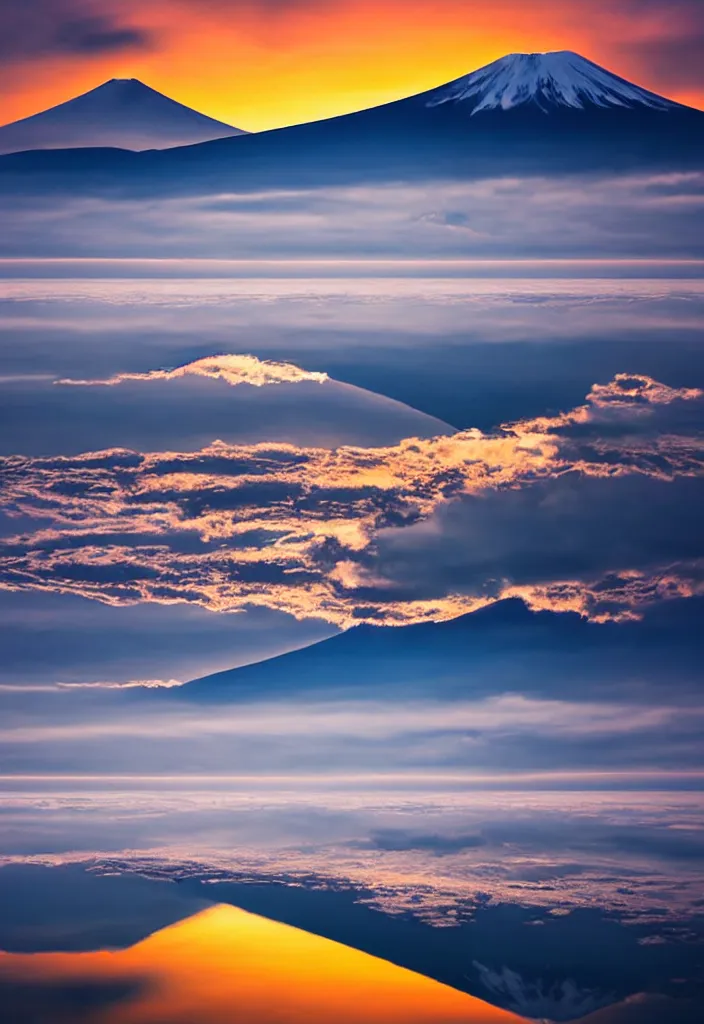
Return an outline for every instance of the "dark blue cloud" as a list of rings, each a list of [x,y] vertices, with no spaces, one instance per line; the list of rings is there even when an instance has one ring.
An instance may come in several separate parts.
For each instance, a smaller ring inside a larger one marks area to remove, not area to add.
[[[452,835],[447,835],[436,833],[415,832],[401,829],[385,829],[373,833],[367,845],[374,849],[390,852],[411,851],[427,851],[438,856],[448,855],[483,846],[487,842],[481,835],[473,833],[463,833]]]
[[[153,43],[151,33],[123,18],[113,11],[106,12],[103,5],[90,0],[23,0],[22,4],[14,0],[0,0],[0,57],[3,61],[15,63],[28,59],[62,55],[89,56],[99,53],[145,48]]]

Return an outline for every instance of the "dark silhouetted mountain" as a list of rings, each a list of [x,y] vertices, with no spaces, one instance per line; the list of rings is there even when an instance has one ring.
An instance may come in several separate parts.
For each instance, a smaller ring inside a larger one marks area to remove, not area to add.
[[[266,187],[310,187],[319,185],[540,173],[581,173],[599,169],[611,172],[652,167],[685,168],[704,164],[704,113],[673,102],[630,83],[571,52],[511,55],[446,85],[403,100],[327,120],[165,151],[137,154],[129,162],[108,152],[14,154],[0,159],[0,174],[7,189],[116,190],[140,194],[204,193]]]
[[[622,686],[659,687],[666,676],[669,686],[696,690],[702,646],[696,625],[704,607],[704,601],[694,600],[674,602],[651,609],[643,621],[591,623],[574,614],[533,613],[520,601],[511,599],[450,621],[398,627],[360,625],[314,645],[255,664],[210,675],[169,692],[168,696],[200,701],[250,700],[308,691],[324,691],[327,697],[348,694],[389,697],[439,696],[456,699],[508,691],[566,697],[598,692],[609,695]]]
[[[0,128],[0,153],[36,150],[84,147],[115,147],[133,150],[145,150],[194,144],[224,137],[246,134],[239,129],[206,116],[165,96],[135,79],[113,79],[84,94],[39,113]]]

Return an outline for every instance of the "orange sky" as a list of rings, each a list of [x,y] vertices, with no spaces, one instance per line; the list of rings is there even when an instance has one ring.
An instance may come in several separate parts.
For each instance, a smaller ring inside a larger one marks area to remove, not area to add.
[[[0,124],[23,117],[89,89],[110,77],[137,77],[161,91],[212,116],[252,131],[329,116],[407,95],[447,81],[513,50],[573,49],[646,86],[684,102],[704,107],[704,85],[685,73],[677,50],[688,46],[686,17],[697,17],[693,0],[674,0],[678,8],[648,0],[537,0],[530,4],[522,0],[290,0],[158,0],[145,5],[134,0],[108,0],[100,9],[112,10],[116,24],[139,28],[148,36],[144,45],[113,47],[100,52],[64,52],[46,47],[40,55],[29,53],[10,61],[0,77]],[[94,0],[58,0],[67,4],[90,4]]]

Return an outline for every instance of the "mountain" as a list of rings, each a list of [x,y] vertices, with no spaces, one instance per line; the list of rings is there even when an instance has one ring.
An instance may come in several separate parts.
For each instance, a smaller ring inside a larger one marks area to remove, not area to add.
[[[526,1024],[526,1019],[417,973],[345,945],[221,903],[156,932],[127,949],[80,952],[4,953],[0,965],[0,983],[5,1021],[65,1022],[89,1019],[84,1011],[88,1005],[91,1018],[126,1024],[156,1022],[214,1024],[294,1024],[302,1021],[343,1024]]]
[[[114,147],[135,150],[142,150],[194,144],[219,138],[247,134],[239,129],[206,116],[169,98],[135,79],[113,79],[84,94],[39,113],[0,128],[0,153],[45,149],[58,149],[82,147]]]
[[[492,111],[500,112],[521,109],[548,115],[569,110],[582,112],[615,109],[665,112],[685,109],[681,105],[630,83],[571,51],[557,51],[544,53],[519,53],[511,54],[448,84],[416,97],[429,108],[446,104],[460,105],[462,110],[471,116]]]
[[[666,676],[671,688],[695,686],[702,652],[696,625],[704,609],[704,600],[693,599],[654,607],[643,620],[594,624],[574,614],[532,613],[520,600],[504,601],[454,620],[401,627],[359,626],[300,650],[195,680],[176,690],[163,691],[167,698],[208,702],[248,700],[324,690],[326,697],[348,695],[392,698],[395,689],[402,700],[428,695],[452,699],[511,691],[564,699],[577,692],[585,700],[587,692],[613,694],[636,677],[644,687],[658,688]],[[153,690],[140,699],[153,699]],[[677,650],[677,665],[673,665],[673,652]]]
[[[156,152],[125,154],[95,150],[10,155],[0,159],[0,185],[9,190],[41,189],[96,191],[115,188],[140,194],[208,194],[233,190],[426,180],[479,178],[498,175],[641,171],[647,168],[681,170],[704,166],[704,113],[671,101],[630,83],[574,53],[511,54],[457,80],[415,96],[354,113],[301,125]]]

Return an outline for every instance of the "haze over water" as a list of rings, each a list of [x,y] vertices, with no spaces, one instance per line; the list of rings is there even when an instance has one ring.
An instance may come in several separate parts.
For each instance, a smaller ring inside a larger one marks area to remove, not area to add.
[[[523,267],[502,278],[495,268],[354,269],[232,274],[149,277],[129,266],[71,265],[65,278],[52,266],[5,266],[0,315],[3,471],[0,715],[2,949],[0,968],[9,1006],[30,986],[39,1021],[51,1005],[93,1021],[230,1020],[234,1002],[253,1020],[312,1019],[493,1021],[521,1018],[608,1021],[684,1020],[696,1010],[701,980],[702,724],[697,675],[701,492],[702,284],[684,266],[579,268]],[[227,971],[244,953],[254,959],[245,973]],[[225,670],[227,675],[190,689],[188,681]]]

